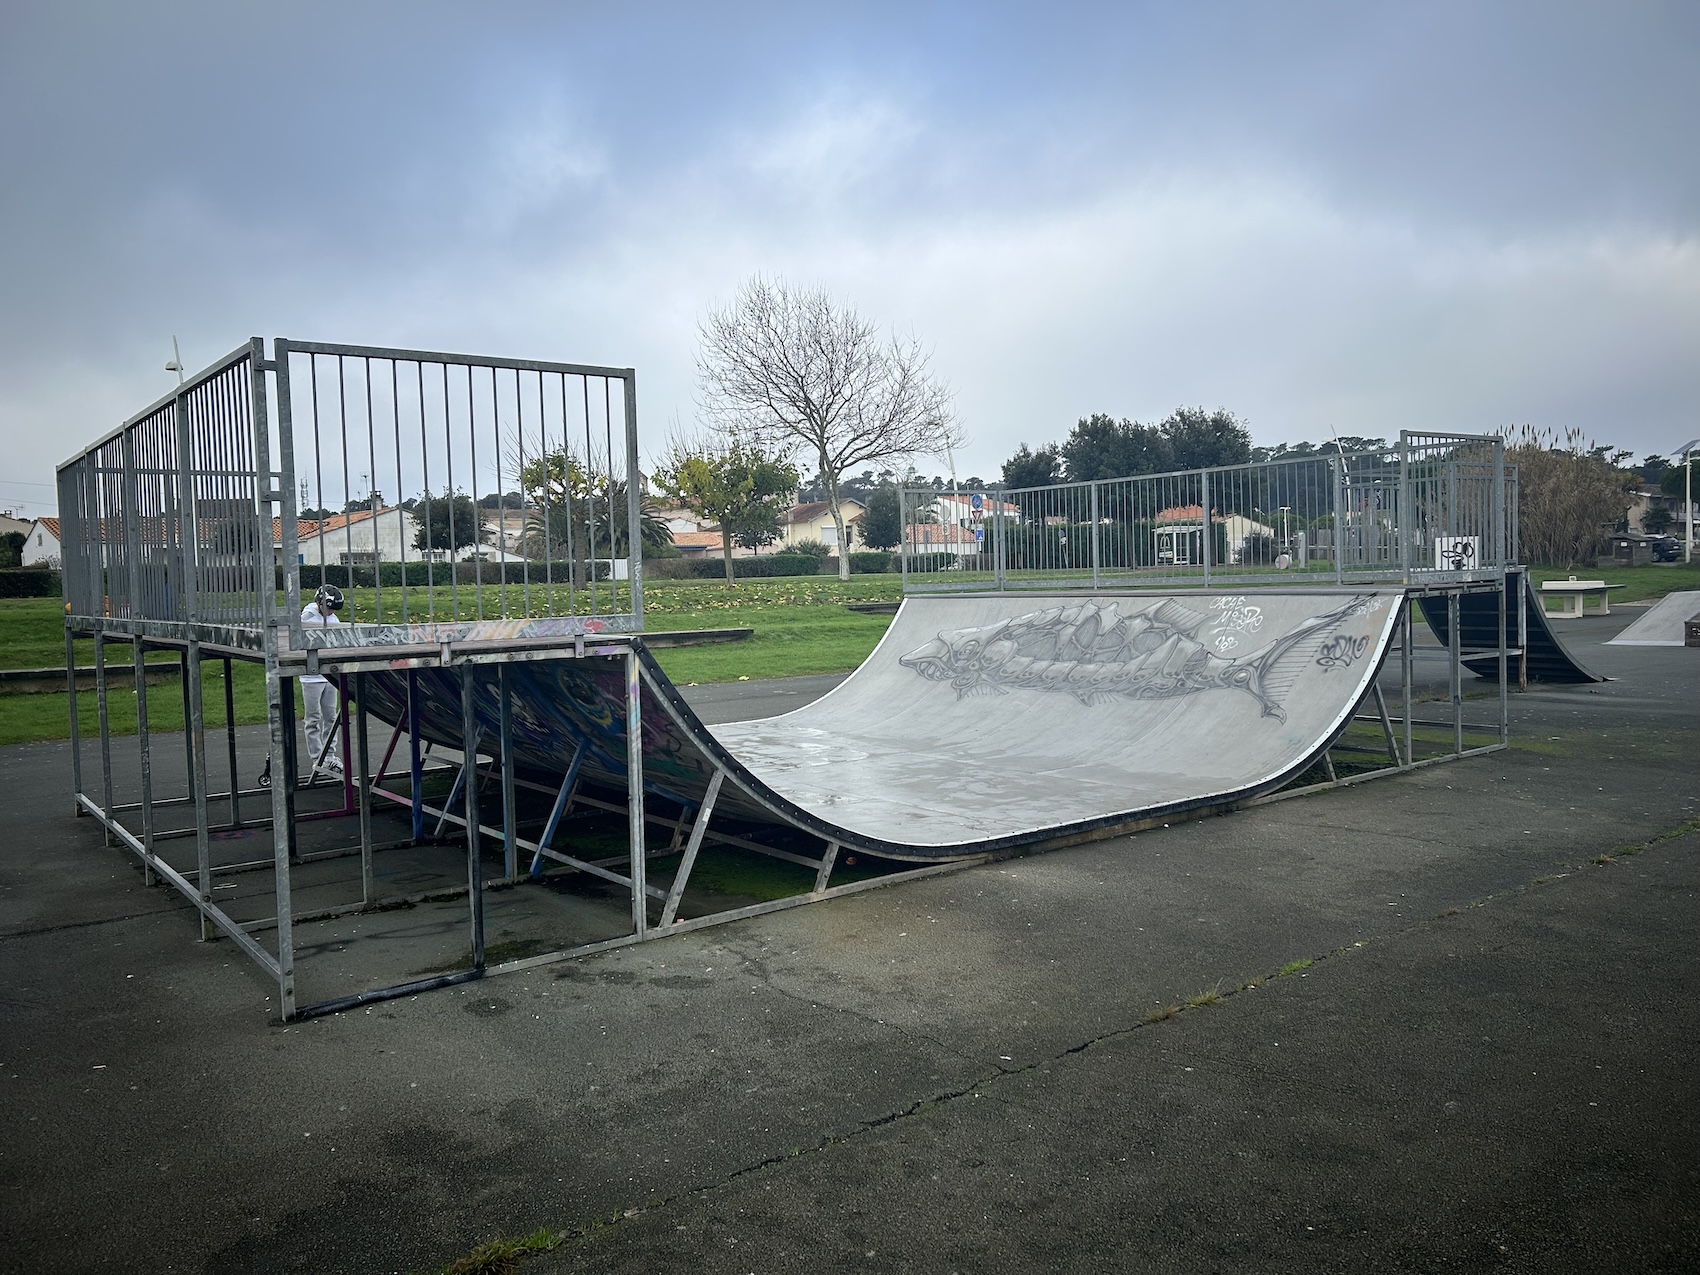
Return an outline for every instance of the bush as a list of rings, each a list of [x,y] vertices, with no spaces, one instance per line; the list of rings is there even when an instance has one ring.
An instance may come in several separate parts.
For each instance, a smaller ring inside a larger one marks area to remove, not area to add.
[[[62,596],[61,571],[45,568],[12,568],[0,570],[0,598],[37,598]]]
[[[879,574],[891,572],[894,568],[895,554],[881,551],[852,552],[850,559],[851,574]]]
[[[832,550],[818,539],[801,541],[791,545],[785,553],[777,556],[787,556],[792,554],[803,555],[819,559],[824,559],[833,555]]]

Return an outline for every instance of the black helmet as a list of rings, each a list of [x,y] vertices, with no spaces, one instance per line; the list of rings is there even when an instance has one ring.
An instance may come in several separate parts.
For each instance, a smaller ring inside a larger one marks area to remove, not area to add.
[[[325,584],[319,587],[315,595],[314,601],[321,613],[328,611],[340,610],[344,604],[344,598],[342,593],[336,586]]]

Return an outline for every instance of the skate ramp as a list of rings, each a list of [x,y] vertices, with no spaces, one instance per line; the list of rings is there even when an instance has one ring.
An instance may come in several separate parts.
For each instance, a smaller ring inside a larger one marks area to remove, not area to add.
[[[1551,627],[1540,597],[1529,585],[1526,571],[1507,572],[1505,589],[1506,647],[1514,651],[1517,646],[1517,589],[1525,590],[1527,643],[1527,680],[1555,684],[1575,684],[1605,681],[1604,677],[1590,671],[1573,655]],[[1499,600],[1494,592],[1460,594],[1460,662],[1478,677],[1498,679],[1498,648]],[[1443,647],[1450,643],[1446,597],[1427,596],[1416,599],[1425,620]]]
[[[1604,644],[1630,646],[1684,646],[1684,621],[1700,614],[1700,591],[1680,591],[1669,594],[1631,624],[1621,634]]]
[[[1288,594],[1058,597],[995,595],[909,598],[870,658],[831,694],[781,718],[706,727],[641,648],[645,792],[694,809],[717,767],[727,773],[716,816],[793,827],[892,859],[929,860],[1106,835],[1157,818],[1220,806],[1276,788],[1307,767],[1344,727],[1384,659],[1403,595],[1399,590],[1305,590]],[[521,768],[559,781],[576,753],[590,782],[625,787],[624,662],[587,658],[508,665],[515,758]],[[421,733],[451,748],[459,746],[461,714],[458,672],[422,669],[418,674]],[[406,714],[406,674],[372,674],[369,700],[379,716],[398,722]],[[493,740],[501,700],[494,670],[479,669],[475,714]]]

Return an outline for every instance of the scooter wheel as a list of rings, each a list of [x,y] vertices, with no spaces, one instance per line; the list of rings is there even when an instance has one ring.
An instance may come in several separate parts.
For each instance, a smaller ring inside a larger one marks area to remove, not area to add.
[[[271,786],[271,777],[269,773],[262,773],[258,778],[257,782],[259,787],[268,788]]]

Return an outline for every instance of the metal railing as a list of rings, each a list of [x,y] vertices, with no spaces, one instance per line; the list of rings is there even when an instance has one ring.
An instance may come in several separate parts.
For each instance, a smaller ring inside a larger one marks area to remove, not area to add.
[[[291,646],[385,640],[388,627],[554,617],[599,618],[603,628],[638,628],[642,613],[642,535],[634,371],[628,369],[276,339],[271,360],[256,337],[58,468],[65,593],[72,614],[160,635],[175,626],[287,627]],[[333,637],[301,627],[298,612],[322,582],[358,592],[348,617],[358,623]]]
[[[1030,488],[958,493],[926,488],[902,490],[902,567],[906,591],[1054,588],[1192,587],[1395,581],[1443,583],[1493,578],[1516,559],[1515,484],[1508,477],[1502,440],[1492,436],[1402,433],[1396,446],[1381,451],[1329,453],[1230,466]]]

